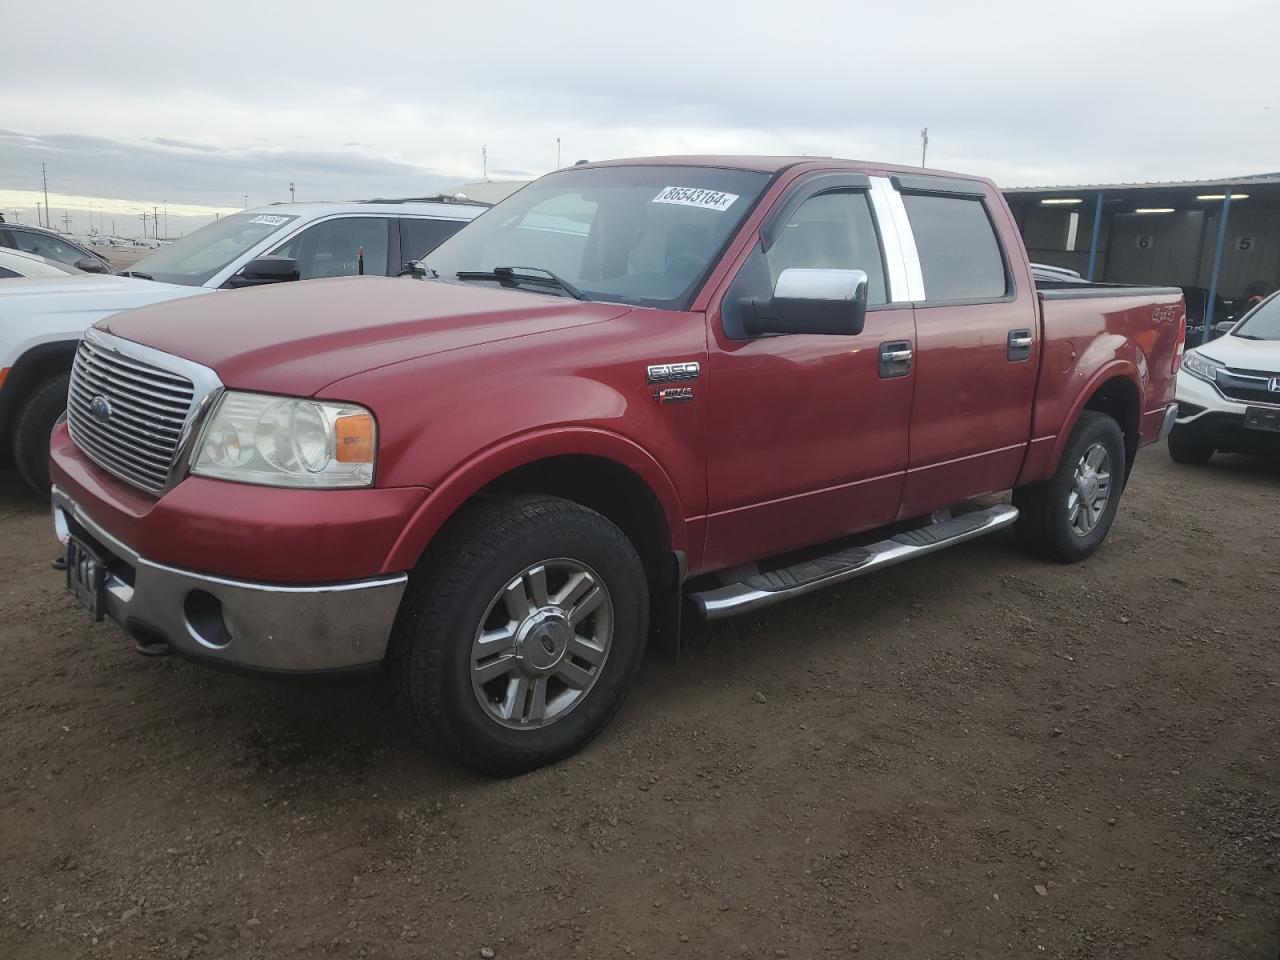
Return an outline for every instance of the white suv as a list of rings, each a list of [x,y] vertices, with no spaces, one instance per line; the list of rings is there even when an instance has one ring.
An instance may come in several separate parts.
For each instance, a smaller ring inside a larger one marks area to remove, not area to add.
[[[1177,379],[1178,416],[1168,440],[1171,457],[1181,463],[1205,464],[1216,451],[1258,454],[1280,453],[1280,292],[1262,301],[1235,324],[1227,335],[1186,353]]]
[[[224,217],[151,253],[119,275],[90,275],[6,281],[0,288],[0,453],[8,446],[20,473],[35,490],[48,496],[48,436],[65,406],[68,377],[77,343],[83,331],[98,320],[122,310],[215,291],[292,280],[365,274],[393,276],[487,209],[487,205],[441,197],[425,200],[279,204]]]

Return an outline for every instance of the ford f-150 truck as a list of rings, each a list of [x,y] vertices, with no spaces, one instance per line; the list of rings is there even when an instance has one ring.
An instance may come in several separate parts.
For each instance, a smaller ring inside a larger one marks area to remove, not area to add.
[[[1052,282],[1039,290],[1002,194],[988,180],[873,164],[805,158],[696,157],[603,162],[551,173],[496,205],[414,265],[417,278],[343,278],[165,303],[112,316],[86,334],[74,363],[68,417],[51,438],[54,517],[70,590],[94,615],[119,621],[143,653],[174,653],[242,670],[296,674],[382,668],[410,726],[439,740],[463,763],[490,774],[510,774],[569,756],[601,729],[623,701],[648,639],[677,636],[682,607],[710,619],[753,610],[1010,526],[1037,552],[1067,562],[1092,555],[1109,531],[1137,451],[1169,428],[1186,320],[1180,291]]]

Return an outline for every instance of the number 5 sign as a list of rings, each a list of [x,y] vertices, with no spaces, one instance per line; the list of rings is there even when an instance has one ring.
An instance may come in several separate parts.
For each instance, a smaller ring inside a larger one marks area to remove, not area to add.
[[[1254,237],[1242,235],[1236,237],[1234,245],[1235,250],[1241,252],[1251,252],[1255,247],[1256,242]]]

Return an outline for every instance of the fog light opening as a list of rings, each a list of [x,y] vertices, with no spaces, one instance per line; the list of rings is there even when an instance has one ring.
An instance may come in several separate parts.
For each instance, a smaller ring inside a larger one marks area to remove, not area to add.
[[[232,641],[221,601],[209,592],[202,590],[194,590],[187,593],[184,603],[184,612],[188,631],[197,642],[212,649],[223,649]]]

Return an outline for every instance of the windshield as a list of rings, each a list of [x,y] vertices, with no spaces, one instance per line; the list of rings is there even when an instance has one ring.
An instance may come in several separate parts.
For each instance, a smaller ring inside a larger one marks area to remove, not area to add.
[[[1232,332],[1233,336],[1262,340],[1280,340],[1280,292],[1263,301],[1244,317],[1241,322]]]
[[[129,272],[143,274],[157,281],[190,286],[201,286],[229,264],[269,236],[282,230],[298,217],[290,215],[243,213],[224,217],[150,254],[128,268]]]
[[[516,268],[514,274],[485,278],[469,276],[467,282],[501,283],[544,292],[569,294],[552,283],[528,284],[520,268],[549,272],[589,299],[683,310],[712,265],[770,179],[764,173],[689,166],[617,166],[566,170],[543,177],[503,201],[444,242],[421,261],[438,279],[456,282],[458,273],[491,273],[497,268]]]

